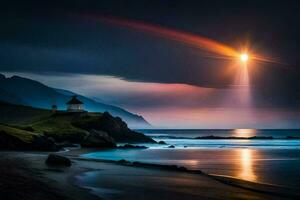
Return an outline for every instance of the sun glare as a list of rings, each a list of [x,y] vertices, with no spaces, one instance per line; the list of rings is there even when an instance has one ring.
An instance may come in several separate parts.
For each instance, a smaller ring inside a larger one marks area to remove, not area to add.
[[[235,129],[233,132],[233,136],[236,137],[252,137],[256,135],[257,131],[254,129]]]
[[[241,61],[243,62],[247,62],[249,58],[248,54],[242,54],[240,57]]]

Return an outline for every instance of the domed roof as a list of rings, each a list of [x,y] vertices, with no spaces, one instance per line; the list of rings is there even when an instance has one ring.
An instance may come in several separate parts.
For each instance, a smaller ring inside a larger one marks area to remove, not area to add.
[[[74,95],[71,100],[70,100],[65,104],[70,104],[68,105],[73,104],[83,104],[83,102],[82,102],[79,100],[78,100],[76,95]]]

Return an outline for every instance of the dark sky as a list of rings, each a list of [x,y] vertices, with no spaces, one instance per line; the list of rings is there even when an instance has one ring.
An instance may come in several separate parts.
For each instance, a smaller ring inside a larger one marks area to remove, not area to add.
[[[300,37],[300,4],[295,1],[212,1],[179,1],[173,0],[149,1],[100,1],[62,1],[11,1],[1,4],[0,53],[0,71],[20,71],[40,73],[47,72],[62,73],[60,72],[87,74],[112,75],[126,79],[144,82],[165,83],[184,83],[197,86],[225,88],[232,84],[234,76],[224,74],[230,64],[228,61],[205,58],[201,51],[184,44],[136,31],[97,22],[86,19],[84,15],[109,15],[131,20],[140,20],[147,23],[152,23],[207,37],[229,45],[234,48],[239,49],[247,43],[253,52],[269,56],[278,59],[287,65],[265,63],[256,66],[251,70],[250,77],[257,106],[300,107],[300,72],[299,67]]]

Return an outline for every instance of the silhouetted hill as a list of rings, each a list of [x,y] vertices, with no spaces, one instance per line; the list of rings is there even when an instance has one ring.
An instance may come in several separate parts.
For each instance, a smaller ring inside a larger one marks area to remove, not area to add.
[[[10,79],[0,74],[0,100],[6,102],[24,105],[30,106],[38,108],[50,109],[52,104],[56,104],[59,110],[66,110],[66,103],[74,93],[70,91],[59,89],[55,89],[47,86],[39,82],[29,79],[17,76],[12,76]],[[134,128],[145,127],[149,127],[150,125],[143,117],[129,112],[121,108],[99,102],[81,95],[78,95],[78,99],[84,102],[84,109],[91,112],[104,112],[106,111],[110,113],[114,116],[118,116],[122,118],[129,126]]]

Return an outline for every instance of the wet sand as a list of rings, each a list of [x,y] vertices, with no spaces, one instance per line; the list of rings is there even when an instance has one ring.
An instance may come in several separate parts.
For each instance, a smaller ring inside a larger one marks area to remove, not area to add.
[[[123,164],[119,163],[78,158],[79,155],[85,152],[85,149],[59,153],[72,159],[72,167],[50,167],[44,164],[48,153],[1,153],[3,155],[11,157],[25,159],[34,176],[38,176],[41,181],[47,185],[54,191],[64,196],[68,199],[143,199],[147,200],[150,199],[293,199],[287,197],[288,193],[281,193],[280,195],[276,192],[278,188],[270,186],[267,190],[259,185],[254,184],[244,185],[235,180],[226,179],[218,180],[210,176],[187,172],[171,171],[148,167],[127,166]]]
[[[45,163],[48,153],[40,153],[32,152],[34,153],[24,152],[0,152],[0,158],[1,174],[9,172],[9,176],[0,176],[0,189],[1,199],[3,198],[11,200],[37,200],[41,199],[46,200],[55,200],[59,199],[66,200],[80,200],[91,199],[89,200],[99,199],[97,196],[93,195],[87,190],[73,184],[75,176],[88,170],[80,166],[78,162],[74,162],[72,167],[48,167]],[[1,186],[8,183],[10,183],[9,188]]]
[[[215,180],[208,176],[181,172],[172,172],[163,170],[151,169],[123,166],[105,163],[102,163],[100,167],[95,171],[90,171],[82,174],[77,177],[77,184],[84,186],[92,190],[93,194],[94,194],[105,199],[118,199],[127,200],[136,198],[137,199],[151,200],[152,199],[187,199],[191,200],[196,199],[289,199],[275,195],[266,194],[262,192],[257,192],[237,187]]]
[[[156,163],[174,165],[185,166],[186,168],[195,170],[199,169],[206,173],[224,175],[233,177],[249,181],[256,182],[280,185],[282,186],[300,189],[300,173],[299,169],[300,165],[300,149],[287,149],[281,148],[277,149],[233,148],[205,148],[207,149],[189,147],[185,148],[176,146],[175,148],[159,147],[155,147],[141,150],[137,149],[124,150],[120,149],[94,152],[82,155],[87,158],[92,158],[118,160],[123,159],[131,161],[138,161],[148,163]]]

